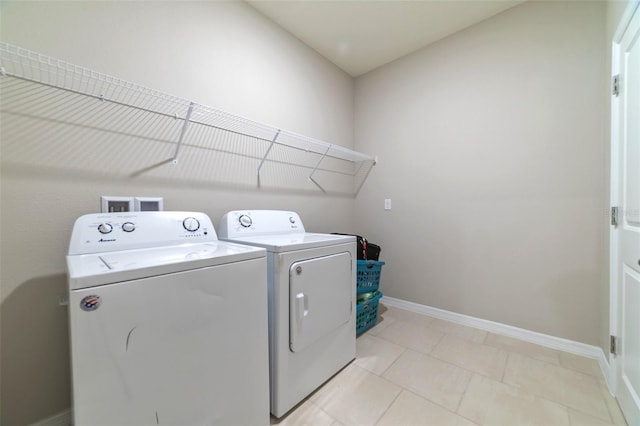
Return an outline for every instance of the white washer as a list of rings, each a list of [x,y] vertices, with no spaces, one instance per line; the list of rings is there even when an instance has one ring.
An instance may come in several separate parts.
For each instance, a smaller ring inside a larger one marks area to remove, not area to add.
[[[355,237],[329,234],[307,233],[297,212],[258,210],[254,211],[230,211],[222,219],[219,231],[221,239],[266,248],[268,276],[271,413],[277,417],[282,416],[342,368],[355,358],[356,299],[355,295],[356,265],[356,248]]]
[[[137,212],[127,213],[93,214],[80,217],[74,224],[67,261],[69,276],[69,302],[74,420],[76,425],[156,425],[228,424],[256,425],[269,423],[268,346],[266,270],[266,251],[262,249],[219,241],[209,217],[203,213],[187,212]]]

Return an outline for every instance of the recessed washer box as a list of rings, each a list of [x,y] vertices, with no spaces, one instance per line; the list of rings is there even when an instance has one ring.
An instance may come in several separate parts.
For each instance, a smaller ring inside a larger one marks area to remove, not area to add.
[[[101,196],[101,213],[120,212],[129,212],[134,211],[134,197],[110,196]]]
[[[135,211],[163,211],[163,197],[134,197],[134,207]]]

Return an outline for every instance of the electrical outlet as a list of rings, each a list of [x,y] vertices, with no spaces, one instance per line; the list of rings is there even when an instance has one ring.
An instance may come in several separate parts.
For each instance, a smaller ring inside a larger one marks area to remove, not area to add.
[[[134,197],[134,207],[135,211],[163,211],[163,197]]]
[[[134,197],[104,196],[101,196],[101,212],[105,213],[118,212],[130,212],[134,210]]]

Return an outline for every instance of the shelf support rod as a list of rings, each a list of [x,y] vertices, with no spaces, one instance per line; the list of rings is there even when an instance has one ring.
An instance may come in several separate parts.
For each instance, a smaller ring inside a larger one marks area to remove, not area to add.
[[[263,157],[257,170],[258,176],[260,175],[260,172],[266,159],[277,139],[281,131],[282,130],[278,129],[268,148]]]
[[[324,189],[318,182],[313,179],[313,175],[319,167],[323,160],[327,155],[332,146],[331,143],[327,148],[327,149],[322,156],[310,174],[308,178],[311,182],[312,182],[322,190],[322,192],[327,193]]]
[[[377,164],[377,155],[374,160],[372,160],[371,164],[367,170],[364,177],[363,177],[358,186],[355,190],[354,195],[357,195],[365,182],[374,166]]]
[[[184,136],[188,127],[193,110],[194,106],[194,102],[190,102],[190,103],[181,132],[179,138],[173,158],[172,162],[174,165],[178,163],[178,156]]]

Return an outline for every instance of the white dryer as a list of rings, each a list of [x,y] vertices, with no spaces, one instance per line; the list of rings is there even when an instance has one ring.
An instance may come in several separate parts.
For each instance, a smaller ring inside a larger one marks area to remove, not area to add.
[[[225,424],[257,425],[269,423],[268,351],[266,272],[266,252],[262,249],[219,241],[209,217],[202,213],[186,212],[137,212],[84,215],[76,220],[73,230],[67,261],[69,277],[69,311],[71,346],[74,421],[77,425],[165,425]]]
[[[256,210],[252,211],[231,211],[222,218],[219,233],[221,239],[266,248],[267,254],[269,317],[271,414],[281,417],[302,400],[355,358],[356,296],[355,284],[356,276],[356,248],[355,237],[329,234],[307,233],[298,214],[287,211]]]

